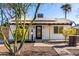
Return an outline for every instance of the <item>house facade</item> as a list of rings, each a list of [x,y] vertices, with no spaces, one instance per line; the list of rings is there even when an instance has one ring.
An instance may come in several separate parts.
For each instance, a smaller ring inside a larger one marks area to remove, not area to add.
[[[30,28],[29,32],[28,32],[28,38],[27,39],[32,40],[33,39],[33,40],[50,40],[51,39],[51,40],[64,40],[65,37],[64,37],[64,35],[62,34],[62,31],[63,29],[70,28],[72,24],[72,21],[68,20],[68,19],[64,19],[64,18],[47,19],[47,18],[46,19],[45,18],[36,18],[35,20]],[[10,21],[10,27],[13,32],[16,29],[16,24],[15,21],[12,20],[12,21]],[[9,40],[13,40],[13,38],[11,33],[9,29]],[[26,20],[25,24],[26,23],[26,26],[28,27],[28,24],[30,24],[31,20]],[[23,21],[23,20],[22,20]],[[22,22],[23,23],[23,22]]]

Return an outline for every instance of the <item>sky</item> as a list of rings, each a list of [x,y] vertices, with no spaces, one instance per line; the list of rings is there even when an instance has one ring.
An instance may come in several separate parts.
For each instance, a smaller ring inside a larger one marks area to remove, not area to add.
[[[38,13],[43,13],[45,19],[46,18],[64,18],[64,13],[62,9],[61,10],[61,6],[65,3],[49,3],[51,4],[45,3],[47,4],[41,4],[40,9],[39,7]],[[72,8],[71,12],[68,13],[68,18],[67,16],[68,19],[73,21],[77,24],[79,24],[79,4],[77,3],[71,3],[71,6]],[[33,7],[33,10],[31,9],[28,14],[29,14],[30,19],[32,16],[33,18],[34,9]]]
[[[38,13],[43,13],[45,19],[46,18],[54,18],[52,19],[57,18],[64,18],[64,12],[61,8],[61,6],[65,3],[41,3],[41,5],[38,11]],[[68,19],[75,22],[77,24],[79,24],[79,3],[70,3],[71,7],[71,12],[68,13],[67,19]],[[29,7],[32,9],[29,9],[27,17],[32,18],[34,16],[35,8],[34,6]],[[0,20],[1,22],[1,17]],[[5,13],[6,13],[6,12],[5,11]]]

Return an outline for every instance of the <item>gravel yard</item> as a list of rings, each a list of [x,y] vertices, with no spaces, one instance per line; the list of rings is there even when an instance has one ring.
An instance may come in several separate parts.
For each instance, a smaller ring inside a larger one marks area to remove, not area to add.
[[[18,56],[58,56],[58,54],[54,49],[54,48],[46,46],[34,46],[34,43],[25,43],[23,46],[23,47],[20,52],[20,55]],[[2,56],[6,56],[4,55],[8,56],[7,55],[9,56],[8,50],[4,47],[6,46],[0,46],[0,55]]]
[[[55,47],[55,46],[63,46],[64,44],[54,44],[52,43],[52,44],[49,44],[49,43],[48,44],[47,43],[24,43],[24,45],[23,45],[22,49],[20,50],[20,54],[18,54],[18,56],[61,56],[61,54],[63,54],[63,57],[65,55],[65,52],[69,53],[68,52],[70,52],[70,54],[66,54],[66,55],[70,55],[71,54],[71,55],[74,55],[74,56],[79,56],[79,49],[78,49],[79,47],[77,46],[77,47],[67,47],[66,45],[65,47]],[[3,44],[0,44],[0,56],[11,56],[6,48]],[[64,52],[58,53],[58,51],[59,51],[59,52],[63,50]],[[66,49],[65,51],[64,49]],[[67,51],[69,51],[67,52]],[[18,44],[19,45],[19,44]],[[57,50],[58,49],[58,50]],[[60,50],[60,51],[59,50]]]
[[[66,49],[74,55],[77,56],[79,56],[79,49]]]

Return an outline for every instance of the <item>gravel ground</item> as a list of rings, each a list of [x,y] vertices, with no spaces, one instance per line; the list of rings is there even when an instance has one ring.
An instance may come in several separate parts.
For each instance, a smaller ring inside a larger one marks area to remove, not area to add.
[[[58,56],[58,53],[53,49],[55,48],[43,46],[42,47],[40,46],[34,46],[34,44],[32,43],[26,43],[22,46],[24,47],[20,50],[20,55],[18,56]],[[9,55],[8,51],[4,46],[0,46],[0,55],[2,56],[4,56],[7,55],[5,56]]]
[[[9,55],[8,51],[5,46],[1,45],[0,46],[0,56],[4,56],[7,55],[8,56]]]
[[[48,47],[35,47],[31,50],[27,50],[21,53],[26,56],[26,55],[30,56],[28,55],[33,56],[57,56],[58,55],[56,51],[52,48]],[[26,53],[25,54],[25,52],[26,52]]]
[[[74,55],[77,56],[79,56],[79,49],[66,49]]]

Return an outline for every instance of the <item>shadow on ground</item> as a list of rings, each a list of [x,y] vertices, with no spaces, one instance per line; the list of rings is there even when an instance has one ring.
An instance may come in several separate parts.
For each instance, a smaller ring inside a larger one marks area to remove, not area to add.
[[[55,48],[59,48],[70,47],[67,45],[60,45],[62,46],[57,45],[52,47],[53,49],[53,47]]]

